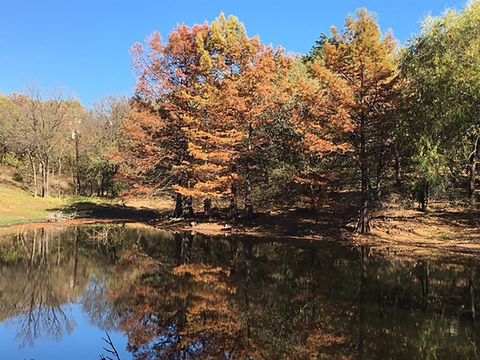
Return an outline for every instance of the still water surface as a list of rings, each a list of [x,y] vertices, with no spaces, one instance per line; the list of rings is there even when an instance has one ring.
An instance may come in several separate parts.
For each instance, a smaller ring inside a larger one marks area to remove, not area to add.
[[[100,355],[111,356],[104,348],[111,349],[103,339],[107,332],[122,359],[194,359],[216,358],[239,359],[313,359],[317,358],[386,359],[473,359],[480,355],[480,328],[474,320],[479,288],[476,276],[478,263],[469,259],[415,260],[396,260],[374,253],[366,248],[357,248],[336,244],[325,244],[239,237],[213,237],[165,232],[142,227],[116,225],[90,226],[39,229],[0,238],[0,359],[99,359]]]

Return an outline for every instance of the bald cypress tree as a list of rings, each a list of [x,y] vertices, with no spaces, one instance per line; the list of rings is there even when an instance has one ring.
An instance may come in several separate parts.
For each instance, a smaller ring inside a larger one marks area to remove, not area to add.
[[[356,231],[362,234],[368,233],[370,229],[370,213],[372,206],[371,173],[374,141],[380,139],[374,135],[386,120],[394,102],[395,86],[395,80],[397,76],[397,66],[395,58],[396,42],[391,34],[383,36],[375,17],[363,8],[353,17],[347,18],[343,32],[333,27],[331,38],[324,43],[323,50],[323,55],[326,67],[343,78],[351,89],[353,93],[354,102],[349,111],[354,127],[351,139],[356,161],[360,171],[361,195],[359,216]]]

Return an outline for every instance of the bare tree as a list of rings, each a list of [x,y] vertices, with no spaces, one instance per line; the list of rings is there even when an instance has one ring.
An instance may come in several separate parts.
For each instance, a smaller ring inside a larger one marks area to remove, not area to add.
[[[11,137],[17,140],[19,145],[28,156],[31,166],[34,179],[35,192],[36,194],[37,172],[37,166],[38,166],[41,178],[41,194],[44,198],[49,196],[51,166],[56,154],[62,151],[62,146],[63,138],[66,138],[66,127],[70,111],[71,100],[66,100],[60,92],[58,92],[46,98],[42,95],[41,91],[32,87],[26,95],[16,95],[12,97],[16,109],[15,113],[16,115],[11,127],[10,126]]]

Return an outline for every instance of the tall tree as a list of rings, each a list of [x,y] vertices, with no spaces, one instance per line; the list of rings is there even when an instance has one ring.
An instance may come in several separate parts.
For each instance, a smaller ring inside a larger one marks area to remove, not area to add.
[[[428,18],[423,25],[422,31],[412,42],[403,54],[402,61],[402,73],[406,83],[405,96],[408,100],[404,113],[408,127],[407,132],[416,145],[415,156],[416,187],[420,190],[420,197],[428,202],[428,188],[444,184],[447,178],[460,178],[464,169],[468,169],[467,180],[468,197],[471,202],[475,203],[475,188],[480,126],[478,117],[479,103],[477,97],[480,87],[479,67],[480,51],[479,45],[480,3],[473,2],[462,12],[449,11],[441,18]],[[449,167],[451,176],[447,176],[448,172]]]
[[[146,48],[140,44],[136,44],[132,50],[134,59],[133,65],[137,78],[136,95],[134,112],[125,127],[129,143],[126,156],[142,179],[147,188],[155,190],[167,188],[172,189],[173,185],[191,188],[191,176],[188,165],[189,159],[187,130],[189,125],[188,117],[192,107],[189,94],[195,90],[195,85],[202,81],[200,63],[201,55],[197,50],[196,42],[199,34],[208,32],[208,25],[198,25],[193,27],[179,26],[170,36],[167,43],[163,43],[159,34],[154,32],[150,37]],[[181,193],[177,192],[176,199],[175,216],[182,215],[184,204],[189,215],[193,214],[191,198],[187,197],[185,204]],[[151,142],[145,142],[145,137],[150,138]]]
[[[297,69],[294,73],[292,87],[294,103],[292,115],[292,124],[302,140],[297,144],[302,148],[302,153],[306,156],[308,167],[297,174],[296,181],[310,186],[310,188],[326,185],[328,181],[327,177],[333,178],[331,173],[329,177],[321,169],[320,163],[330,157],[329,155],[349,152],[351,148],[348,140],[354,128],[349,112],[354,103],[353,94],[349,85],[346,80],[326,67],[322,57],[318,57],[311,62],[307,62],[307,66],[297,63]],[[312,166],[312,161],[317,166]]]
[[[53,164],[52,163],[56,153],[62,149],[61,145],[69,136],[67,128],[68,123],[72,121],[72,111],[71,113],[72,102],[64,99],[61,94],[57,94],[46,99],[43,98],[39,90],[31,90],[29,96],[19,95],[12,96],[12,100],[15,105],[16,120],[10,130],[13,137],[24,140],[25,150],[31,159],[34,176],[36,179],[36,166],[32,159],[36,159],[40,163],[41,185],[41,195],[48,198],[50,187],[50,176]]]
[[[244,27],[235,16],[227,18],[222,14],[211,26],[211,30],[197,41],[198,50],[202,55],[201,64],[205,79],[198,87],[199,91],[190,99],[196,104],[195,111],[190,114],[189,148],[192,161],[190,165],[195,179],[193,188],[177,187],[182,194],[203,198],[208,202],[211,198],[222,197],[230,198],[231,216],[236,217],[238,191],[239,185],[243,185],[245,210],[245,218],[250,219],[253,213],[252,191],[253,159],[258,149],[254,134],[261,126],[271,120],[271,110],[278,105],[281,93],[278,89],[279,84],[288,73],[293,61],[284,55],[282,51],[268,48],[261,44],[258,38],[249,38]]]
[[[121,131],[124,121],[130,116],[131,110],[130,102],[128,98],[121,96],[109,96],[94,103],[93,109],[90,115],[91,120],[89,132],[90,138],[84,140],[86,161],[85,162],[84,176],[86,184],[84,191],[87,191],[87,187],[90,187],[90,194],[93,195],[95,187],[99,196],[106,195],[109,191],[112,196],[117,194],[118,181],[114,182],[118,174],[119,166],[116,159],[119,147],[122,142]]]
[[[360,171],[361,183],[361,194],[359,218],[356,231],[363,234],[370,232],[370,213],[372,204],[371,177],[371,159],[375,152],[374,145],[375,139],[373,135],[387,118],[392,107],[395,90],[395,81],[397,74],[397,67],[395,57],[396,42],[391,34],[383,36],[375,17],[365,9],[360,9],[356,16],[347,18],[343,32],[333,27],[331,37],[325,43],[323,47],[323,55],[326,67],[343,78],[351,88],[354,98],[354,103],[350,110],[350,116],[354,125],[354,129],[351,142],[355,152],[355,157]]]

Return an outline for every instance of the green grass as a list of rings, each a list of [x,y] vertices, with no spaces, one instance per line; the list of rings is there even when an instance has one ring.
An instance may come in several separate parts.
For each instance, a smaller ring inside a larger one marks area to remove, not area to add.
[[[79,197],[51,198],[46,198],[34,197],[29,193],[19,188],[10,185],[4,184],[0,182],[0,227],[35,222],[41,222],[46,220],[51,211],[66,209],[78,202],[83,202],[86,198]],[[88,198],[88,202],[98,204],[108,202],[108,200],[93,198]]]

